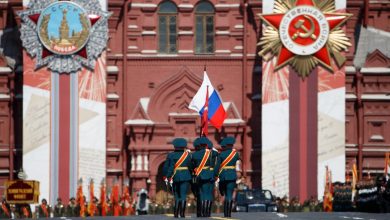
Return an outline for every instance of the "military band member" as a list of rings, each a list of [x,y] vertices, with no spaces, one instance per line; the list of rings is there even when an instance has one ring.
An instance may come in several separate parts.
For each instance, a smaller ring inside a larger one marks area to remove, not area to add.
[[[168,167],[167,172],[167,176],[172,186],[175,199],[174,214],[175,217],[185,217],[186,202],[186,198],[189,184],[192,178],[190,173],[191,167],[191,155],[186,149],[187,145],[187,141],[182,138],[175,138],[172,143],[174,145],[175,151],[168,154],[167,159]]]
[[[17,208],[19,213],[18,214],[19,217],[22,218],[30,218],[32,217],[32,213],[31,208],[29,204],[18,204],[18,208]]]
[[[236,163],[239,159],[239,155],[233,147],[235,140],[233,137],[227,137],[222,140],[221,144],[222,150],[218,157],[216,166],[214,170],[214,174],[216,179],[216,184],[218,184],[221,195],[225,196],[224,205],[224,217],[231,217],[233,193],[234,189],[236,186],[236,181],[237,177],[236,172]]]
[[[201,203],[201,216],[204,217],[208,216],[209,205],[211,207],[212,194],[209,184],[214,181],[213,176],[213,172],[210,170],[212,153],[207,147],[209,143],[208,139],[203,136],[199,141],[202,149],[192,154],[192,161],[196,178],[197,183],[199,190],[199,196]]]
[[[13,216],[11,216],[11,211],[10,206],[6,201],[4,197],[2,200],[0,212],[0,219],[9,219]]]
[[[57,203],[54,207],[54,214],[53,212],[54,217],[64,217],[65,215],[65,208],[62,202],[62,199],[61,198],[57,198]]]
[[[39,218],[50,218],[50,208],[47,204],[47,200],[46,199],[42,199],[41,201],[41,205],[39,207]]]

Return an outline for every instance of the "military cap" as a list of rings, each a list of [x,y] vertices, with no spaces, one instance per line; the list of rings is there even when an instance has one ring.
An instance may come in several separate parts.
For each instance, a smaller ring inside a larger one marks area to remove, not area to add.
[[[174,146],[174,148],[183,148],[187,147],[187,141],[183,138],[175,138],[172,142],[172,143]]]
[[[227,147],[227,145],[234,145],[235,141],[235,138],[233,137],[227,137],[223,139],[220,144],[222,147]]]
[[[199,138],[199,144],[202,145],[208,145],[209,143],[209,141],[207,137],[203,137]]]
[[[193,145],[195,148],[200,147],[200,138],[196,138],[193,143]]]

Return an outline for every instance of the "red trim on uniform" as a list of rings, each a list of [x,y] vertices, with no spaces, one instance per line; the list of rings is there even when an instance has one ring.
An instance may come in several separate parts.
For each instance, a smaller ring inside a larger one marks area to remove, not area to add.
[[[70,157],[70,74],[60,74],[59,79],[59,159],[59,187],[58,185],[59,193],[59,197],[64,198],[68,198],[70,190],[69,185],[70,177],[70,163],[69,165]]]
[[[224,161],[222,162],[218,172],[218,175],[222,172],[223,168],[231,161],[236,154],[236,150],[234,148],[232,151]]]
[[[176,173],[176,169],[181,166],[181,165],[185,160],[187,157],[189,153],[186,151],[184,151],[184,152],[176,163],[175,162],[173,174],[171,178],[169,179],[172,180],[172,179],[175,175]]]
[[[200,164],[196,169],[195,167],[195,175],[198,176],[199,176],[205,166],[206,163],[210,155],[210,151],[211,150],[207,149],[206,148],[205,153]]]

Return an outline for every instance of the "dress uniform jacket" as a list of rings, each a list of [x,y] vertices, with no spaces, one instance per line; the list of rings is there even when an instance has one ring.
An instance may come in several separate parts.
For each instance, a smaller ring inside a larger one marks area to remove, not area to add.
[[[235,166],[238,159],[239,161],[239,154],[233,149],[232,148],[236,140],[232,137],[228,137],[223,139],[221,143],[222,148],[224,149],[218,156],[217,162],[214,171],[214,176],[219,179],[219,188],[221,195],[225,196],[224,205],[224,217],[231,217],[233,193],[234,189],[236,186],[236,182],[237,176]],[[230,158],[230,161],[226,160]]]
[[[214,171],[214,173],[216,177],[219,177],[220,181],[223,181],[236,180],[237,178],[235,166],[238,159],[239,161],[239,154],[237,151],[231,161],[228,163],[226,165],[221,171],[219,174],[219,172],[220,166],[221,168],[221,163],[228,157],[233,150],[234,149],[227,149],[223,151],[218,155],[218,157],[217,162]]]
[[[200,180],[213,180],[213,173],[210,169],[210,166],[214,165],[212,163],[211,157],[212,159],[212,154],[210,151],[210,155],[207,161],[206,162],[204,167],[202,171],[197,178]],[[204,156],[206,152],[206,149],[201,149],[201,150],[194,152],[192,156],[193,165],[191,165],[195,168],[197,168],[199,167]]]
[[[192,167],[191,160],[191,154],[189,153],[181,165],[181,166],[176,169],[176,172],[174,169],[175,165],[180,158],[186,151],[182,150],[177,150],[168,154],[166,162],[167,170],[167,174],[166,176],[170,178],[173,176],[173,181],[176,182],[190,181],[192,178],[190,171]]]

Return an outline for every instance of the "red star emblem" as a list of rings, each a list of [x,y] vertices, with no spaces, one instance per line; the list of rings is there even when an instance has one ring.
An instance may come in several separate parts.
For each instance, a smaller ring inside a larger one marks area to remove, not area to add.
[[[294,44],[301,46],[306,46],[314,43],[319,36],[320,32],[320,26],[319,22],[314,19],[309,15],[304,15],[293,19],[289,24],[288,29],[286,32],[292,40]],[[324,42],[323,46],[319,48],[316,52],[312,54],[307,54],[312,57],[322,65],[329,70],[333,72],[331,65],[330,51],[330,47],[329,43]],[[323,13],[323,14],[329,27],[329,33],[344,24],[350,16],[349,14],[337,13],[327,13]],[[275,71],[281,68],[286,65],[296,56],[306,56],[303,54],[296,54],[290,50],[283,44],[278,54],[277,63]],[[280,32],[279,30],[282,24],[282,21],[286,14],[276,13],[274,14],[260,15],[261,19],[276,30]],[[297,0],[295,7],[302,6],[307,6],[316,7],[313,0]],[[309,35],[305,36],[305,38],[301,38],[298,36],[304,36],[305,33],[309,33],[309,28],[313,27],[313,28]],[[311,23],[307,22],[311,19]],[[324,39],[327,41],[329,39]],[[306,51],[302,51],[303,53]]]

